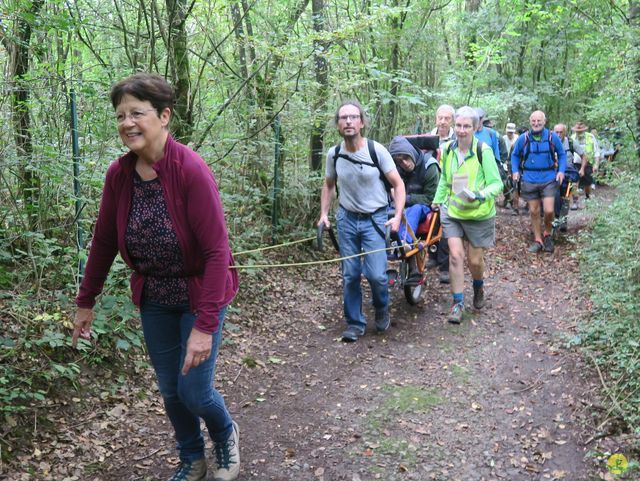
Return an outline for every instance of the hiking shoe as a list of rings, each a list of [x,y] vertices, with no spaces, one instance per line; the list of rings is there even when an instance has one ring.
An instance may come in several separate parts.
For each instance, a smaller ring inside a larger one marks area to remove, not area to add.
[[[512,215],[515,216],[519,216],[520,213],[518,208],[513,208],[512,211]]]
[[[475,287],[474,285],[473,290],[474,293],[473,298],[473,307],[478,310],[483,308],[485,305],[484,286]]]
[[[440,271],[439,274],[439,279],[440,283],[447,284],[451,283],[450,282],[450,276],[449,271]]]
[[[545,252],[547,252],[551,253],[554,251],[554,247],[553,242],[551,235],[545,235],[543,239],[543,248]]]
[[[205,458],[192,461],[181,461],[181,462],[173,476],[168,481],[205,481],[207,474],[207,466]]]
[[[578,206],[577,202],[573,202],[571,205],[570,209],[573,210],[578,210]]]
[[[232,431],[226,442],[216,442],[214,448],[216,468],[213,477],[213,481],[231,481],[238,478],[240,467],[239,444],[239,432],[238,425],[232,421]]]
[[[528,248],[528,252],[531,253],[539,253],[543,248],[543,244],[537,241],[536,241]]]
[[[364,330],[354,325],[350,325],[342,334],[342,342],[357,342],[358,338],[364,335]]]
[[[390,326],[390,318],[388,308],[382,309],[377,309],[375,315],[375,320],[376,328],[378,332],[384,332],[388,330]]]
[[[560,223],[560,227],[559,228],[560,232],[565,233],[567,232],[568,228],[567,221],[565,220]]]
[[[451,308],[451,310],[447,320],[449,323],[456,324],[461,324],[462,320],[464,308],[464,303],[454,303]]]

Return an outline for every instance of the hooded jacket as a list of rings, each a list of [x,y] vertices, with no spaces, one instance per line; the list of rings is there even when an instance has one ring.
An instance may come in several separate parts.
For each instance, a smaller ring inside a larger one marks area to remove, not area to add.
[[[405,185],[407,195],[406,206],[410,206],[416,204],[430,205],[434,197],[440,177],[440,169],[437,160],[429,153],[425,155],[421,152],[417,151],[405,137],[401,136],[396,136],[392,140],[389,146],[389,151],[391,156],[403,154],[411,157],[415,165],[414,171],[408,172],[398,166],[398,171]]]

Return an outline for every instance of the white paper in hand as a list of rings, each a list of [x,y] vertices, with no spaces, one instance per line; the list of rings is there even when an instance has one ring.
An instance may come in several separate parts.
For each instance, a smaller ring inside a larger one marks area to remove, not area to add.
[[[475,200],[476,198],[474,192],[465,187],[462,190],[458,195],[460,198],[466,202],[471,202]]]

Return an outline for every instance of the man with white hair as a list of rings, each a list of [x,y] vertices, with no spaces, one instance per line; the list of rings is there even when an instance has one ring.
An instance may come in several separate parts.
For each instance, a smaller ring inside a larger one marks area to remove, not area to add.
[[[528,203],[534,237],[534,242],[529,248],[529,252],[537,253],[543,250],[547,252],[553,252],[554,248],[552,238],[552,223],[554,219],[554,208],[556,192],[563,181],[566,167],[566,154],[562,143],[557,135],[545,127],[546,119],[544,112],[537,110],[531,114],[529,120],[531,128],[526,132],[521,134],[514,145],[511,157],[511,163],[514,183],[522,177],[520,197]],[[542,201],[544,216],[544,231],[540,222],[540,205]]]
[[[446,142],[456,139],[455,138],[455,133],[453,127],[453,122],[455,110],[451,105],[444,104],[439,106],[436,112],[436,127],[431,131],[431,135],[438,135],[440,147]]]

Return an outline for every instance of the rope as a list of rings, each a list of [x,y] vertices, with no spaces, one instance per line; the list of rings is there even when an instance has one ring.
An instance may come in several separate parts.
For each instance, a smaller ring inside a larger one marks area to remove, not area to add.
[[[350,259],[374,253],[385,251],[393,250],[397,249],[397,245],[392,247],[379,249],[360,253],[349,256],[325,260],[295,263],[283,264],[262,264],[238,266],[228,266],[232,269],[247,269],[270,268],[278,268],[302,266],[317,265],[331,263]]]
[[[294,241],[284,243],[277,245],[259,248],[239,252],[232,255],[236,257],[241,255],[246,254],[273,249],[277,248],[296,244],[309,241],[314,239],[317,237],[315,236],[310,237]]]

